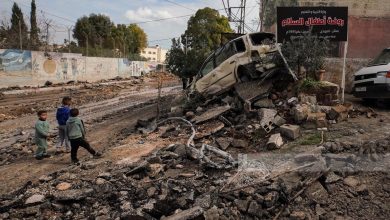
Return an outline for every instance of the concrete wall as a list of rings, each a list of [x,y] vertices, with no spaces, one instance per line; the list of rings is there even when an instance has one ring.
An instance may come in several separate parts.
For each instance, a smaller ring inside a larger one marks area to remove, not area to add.
[[[363,18],[353,17],[349,16],[349,31],[348,35],[349,39],[349,43],[347,56],[351,58],[373,58],[379,55],[380,52],[384,49],[390,47],[390,18]]]
[[[341,86],[342,78],[343,63],[343,59],[341,58],[328,58],[326,61],[325,68],[326,72],[324,78],[324,80],[332,82],[337,84]],[[369,61],[369,59],[352,59],[348,58],[346,62],[346,86],[345,91],[349,93],[350,92],[352,92],[353,81],[354,79],[353,74],[361,68],[367,65]]]
[[[12,86],[34,86],[43,85],[46,81],[50,81],[54,83],[67,82],[71,80],[79,80],[92,82],[107,79],[114,78],[118,76],[124,77],[137,76],[148,73],[156,69],[157,63],[155,62],[129,61],[128,59],[116,58],[85,57],[80,54],[66,53],[58,53],[52,52],[46,53],[39,51],[24,51],[9,49],[0,49],[0,88]]]

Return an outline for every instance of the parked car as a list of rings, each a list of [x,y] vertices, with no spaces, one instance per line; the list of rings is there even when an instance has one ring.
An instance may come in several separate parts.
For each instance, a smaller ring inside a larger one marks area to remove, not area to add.
[[[361,69],[354,74],[354,80],[353,93],[355,97],[362,98],[367,100],[384,99],[390,99],[390,47],[382,51],[369,65]]]
[[[202,95],[214,95],[219,94],[232,88],[236,83],[243,82],[255,79],[259,79],[270,76],[278,72],[288,72],[286,66],[284,65],[275,41],[275,35],[271,33],[259,32],[244,35],[230,41],[215,51],[206,59],[191,86],[191,90],[201,94]]]

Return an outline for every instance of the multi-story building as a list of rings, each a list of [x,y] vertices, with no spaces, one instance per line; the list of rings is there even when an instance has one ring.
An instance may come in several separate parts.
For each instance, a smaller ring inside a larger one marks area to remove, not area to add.
[[[157,46],[144,48],[141,52],[141,56],[142,56],[148,59],[149,61],[153,61],[159,63],[165,63],[166,58],[167,50],[162,48],[158,45],[155,45]]]

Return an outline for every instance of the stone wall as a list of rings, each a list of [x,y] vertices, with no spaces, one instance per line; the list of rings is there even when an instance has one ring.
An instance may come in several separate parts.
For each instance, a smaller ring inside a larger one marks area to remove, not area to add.
[[[328,81],[341,85],[342,80],[343,60],[342,58],[327,58],[325,66],[326,74],[325,72],[324,79],[326,81]],[[346,86],[345,91],[349,93],[352,92],[353,82],[354,79],[353,74],[360,69],[366,65],[369,61],[369,59],[354,59],[348,58],[346,62]]]
[[[156,69],[157,63],[153,62],[133,61],[122,58],[85,57],[80,54],[68,53],[64,53],[33,51],[22,51],[15,49],[0,49],[0,88],[12,86],[36,86],[43,85],[46,81],[50,81],[54,83],[67,82],[71,80],[79,80],[91,82],[118,77],[140,76]]]

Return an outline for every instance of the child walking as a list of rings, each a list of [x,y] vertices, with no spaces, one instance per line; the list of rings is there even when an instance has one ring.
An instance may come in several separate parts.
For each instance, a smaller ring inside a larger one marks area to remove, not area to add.
[[[56,114],[56,118],[58,123],[58,142],[56,148],[56,154],[60,153],[61,152],[61,148],[64,144],[65,146],[65,152],[69,152],[70,150],[70,144],[65,131],[66,127],[66,122],[69,118],[71,101],[72,101],[70,97],[64,97],[62,100],[62,105],[59,109],[58,107]]]
[[[74,108],[70,110],[70,118],[67,120],[66,125],[66,133],[68,138],[69,138],[71,145],[71,158],[72,162],[77,164],[79,161],[77,157],[77,153],[78,149],[80,146],[84,148],[96,158],[101,157],[101,153],[95,151],[86,140],[85,137],[85,133],[86,135],[84,124],[82,120],[78,117],[79,113],[79,109]]]
[[[38,119],[36,123],[35,124],[35,143],[37,147],[36,153],[35,154],[35,158],[38,160],[42,160],[43,158],[50,157],[47,153],[47,149],[48,145],[47,143],[47,139],[49,135],[49,123],[46,121],[47,117],[47,111],[43,110],[39,111],[38,112]]]

